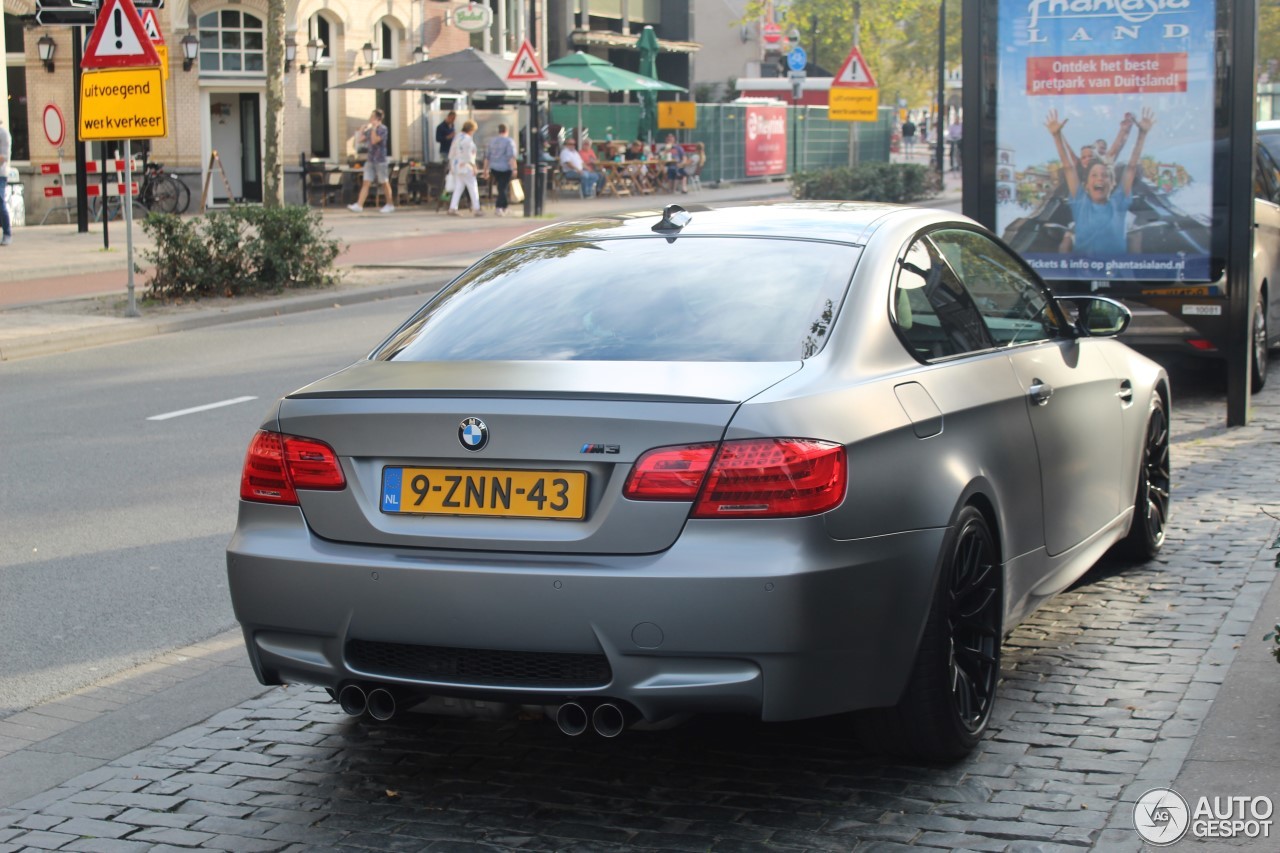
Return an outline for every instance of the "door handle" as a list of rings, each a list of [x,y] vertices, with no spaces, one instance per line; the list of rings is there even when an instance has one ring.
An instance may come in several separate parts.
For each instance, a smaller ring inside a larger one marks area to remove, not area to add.
[[[1126,403],[1132,403],[1134,394],[1132,383],[1127,379],[1121,381],[1120,389],[1117,393],[1116,396]]]
[[[1045,405],[1053,395],[1054,391],[1053,387],[1038,379],[1033,379],[1027,394],[1035,404],[1041,406]]]

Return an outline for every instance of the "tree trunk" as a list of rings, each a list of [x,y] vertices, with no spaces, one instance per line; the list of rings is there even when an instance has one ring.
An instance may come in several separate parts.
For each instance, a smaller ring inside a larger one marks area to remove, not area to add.
[[[284,97],[284,47],[286,0],[267,0],[266,33],[266,121],[265,125],[263,203],[267,208],[278,208],[284,206],[284,162],[282,158]]]

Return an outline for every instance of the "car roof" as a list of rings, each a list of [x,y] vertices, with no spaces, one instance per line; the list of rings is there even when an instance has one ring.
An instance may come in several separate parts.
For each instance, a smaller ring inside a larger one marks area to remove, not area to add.
[[[1256,131],[1280,131],[1280,120],[1266,120],[1257,122],[1256,127]]]
[[[662,220],[662,210],[652,210],[559,223],[537,230],[512,241],[501,248],[506,249],[550,243],[617,238],[691,236],[768,237],[833,242],[863,246],[879,221],[894,213],[912,210],[899,205],[867,202],[787,202],[714,208],[692,203],[682,208],[691,214],[690,222],[678,231],[656,233],[652,228]]]

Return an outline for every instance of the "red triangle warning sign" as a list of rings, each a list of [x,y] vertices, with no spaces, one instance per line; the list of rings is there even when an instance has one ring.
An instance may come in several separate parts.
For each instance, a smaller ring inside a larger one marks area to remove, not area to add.
[[[126,68],[135,67],[157,67],[161,65],[160,59],[131,0],[105,0],[99,12],[97,22],[85,48],[81,65],[82,69]]]
[[[859,49],[854,46],[830,84],[834,87],[870,88],[877,88],[877,83]]]
[[[141,11],[141,19],[144,30],[153,44],[165,44],[165,40],[162,34],[154,8],[147,8]]]
[[[546,80],[546,76],[538,61],[533,48],[527,39],[522,42],[506,78],[508,81],[523,82],[533,82]]]

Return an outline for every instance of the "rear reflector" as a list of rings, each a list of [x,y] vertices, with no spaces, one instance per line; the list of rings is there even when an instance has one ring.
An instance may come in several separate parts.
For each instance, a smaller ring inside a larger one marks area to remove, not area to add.
[[[345,478],[335,453],[327,444],[319,441],[260,430],[253,436],[243,466],[240,495],[242,500],[295,505],[299,502],[295,489],[328,490],[340,490],[345,488]]]
[[[725,441],[719,445],[703,444],[661,448],[648,451],[637,460],[623,489],[624,496],[633,500],[695,501],[694,518],[793,517],[822,513],[842,503],[847,483],[846,451],[840,444],[808,439],[751,439]]]
[[[1202,351],[1209,352],[1216,351],[1217,347],[1213,343],[1213,342],[1206,339],[1187,339],[1186,343],[1195,349]]]

